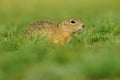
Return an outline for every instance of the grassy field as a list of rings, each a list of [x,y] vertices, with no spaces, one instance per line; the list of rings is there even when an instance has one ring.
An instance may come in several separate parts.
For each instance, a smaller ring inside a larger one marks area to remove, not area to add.
[[[120,0],[42,0],[19,0],[21,1],[15,0],[0,0],[0,80],[120,80],[120,8],[119,10],[120,4]],[[25,39],[22,32],[27,25],[36,20],[43,19],[52,21],[57,24],[61,21],[68,18],[77,18],[84,22],[85,26],[84,30],[74,35],[71,41],[62,46],[51,44],[44,40],[40,39],[36,40],[37,39],[27,40]]]

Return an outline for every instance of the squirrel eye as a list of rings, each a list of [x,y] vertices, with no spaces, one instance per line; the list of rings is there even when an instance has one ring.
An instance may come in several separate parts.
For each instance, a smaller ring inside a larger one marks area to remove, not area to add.
[[[73,19],[71,22],[72,24],[76,23]]]

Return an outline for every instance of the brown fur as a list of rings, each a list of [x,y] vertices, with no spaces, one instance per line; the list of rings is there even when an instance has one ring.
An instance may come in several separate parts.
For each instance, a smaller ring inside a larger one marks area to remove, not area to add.
[[[84,27],[83,23],[79,20],[77,19],[68,19],[64,21],[59,24],[58,26],[51,22],[47,21],[38,21],[34,22],[28,26],[25,30],[25,35],[26,37],[30,37],[33,32],[35,34],[32,36],[37,35],[38,37],[42,37],[41,36],[46,38],[47,39],[51,42],[57,44],[63,44],[68,41],[69,41],[72,35],[80,30]]]

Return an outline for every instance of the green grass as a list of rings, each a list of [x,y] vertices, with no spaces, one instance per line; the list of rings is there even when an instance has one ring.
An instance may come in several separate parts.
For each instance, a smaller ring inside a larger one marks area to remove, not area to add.
[[[27,0],[18,1],[12,0],[8,1],[2,0],[0,2],[0,80],[120,80],[120,21],[119,0],[104,0],[99,1],[95,0],[80,0],[82,1],[76,0],[52,0],[50,1],[46,0],[42,1],[34,0],[29,1]],[[33,21],[41,19],[49,20],[57,23],[67,18],[77,18],[81,20],[81,21],[85,23],[85,29],[78,33],[73,36],[71,41],[62,46],[51,44],[44,40],[38,39],[26,40],[22,32],[27,25]]]

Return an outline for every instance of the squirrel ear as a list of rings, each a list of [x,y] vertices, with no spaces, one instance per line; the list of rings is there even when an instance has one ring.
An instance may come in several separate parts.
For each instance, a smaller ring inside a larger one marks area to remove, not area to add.
[[[59,24],[58,25],[59,27],[68,25],[66,21],[64,21]]]
[[[68,26],[69,23],[66,21],[64,21],[63,24],[64,26]]]

